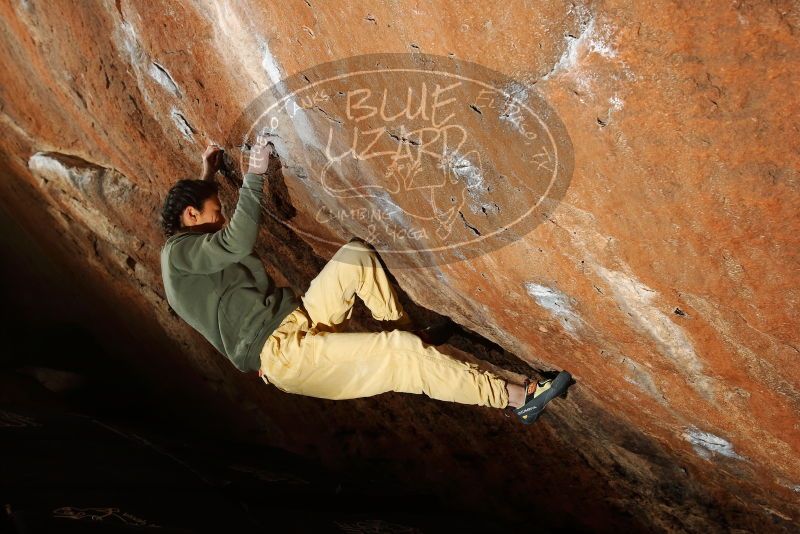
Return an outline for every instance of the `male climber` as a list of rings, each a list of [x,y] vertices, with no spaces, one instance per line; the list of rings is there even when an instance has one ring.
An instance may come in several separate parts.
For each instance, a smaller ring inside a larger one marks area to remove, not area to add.
[[[405,313],[372,247],[355,238],[340,248],[299,298],[289,287],[277,287],[253,252],[261,216],[262,188],[270,157],[275,156],[273,145],[260,139],[251,151],[235,211],[228,223],[223,215],[214,176],[221,167],[222,149],[210,145],[203,155],[203,170],[200,180],[180,179],[167,194],[160,220],[167,239],[161,253],[161,268],[167,299],[172,308],[242,372],[257,371],[264,381],[285,392],[329,399],[347,399],[370,396],[390,391],[423,394],[435,399],[504,409],[508,416],[513,412],[523,424],[533,423],[550,400],[565,393],[572,376],[564,371],[551,380],[526,379],[522,385],[511,383],[470,363],[462,362],[436,350],[436,333],[424,330],[411,332],[400,329],[370,333],[341,332],[335,327],[351,317],[356,294],[361,298],[376,320],[393,321],[399,328],[410,328],[414,324]]]

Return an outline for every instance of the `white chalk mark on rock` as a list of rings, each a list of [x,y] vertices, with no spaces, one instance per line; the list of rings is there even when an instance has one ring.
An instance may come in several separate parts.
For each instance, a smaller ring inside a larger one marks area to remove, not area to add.
[[[574,68],[578,63],[579,52],[586,46],[586,43],[594,28],[595,20],[589,11],[584,5],[573,6],[576,8],[579,19],[579,31],[577,36],[569,35],[565,35],[566,47],[558,61],[548,73],[542,76],[541,80],[547,80],[553,75]]]
[[[569,297],[563,293],[555,289],[532,282],[527,282],[524,284],[527,292],[536,302],[540,306],[544,308],[559,319],[566,331],[575,337],[577,332],[577,328],[582,322],[580,316],[572,309]]]
[[[579,90],[586,92],[591,92],[591,82],[596,79],[596,75],[588,73],[579,67],[581,60],[590,54],[597,54],[606,59],[612,60],[621,66],[622,70],[629,80],[636,80],[636,76],[624,61],[618,58],[618,52],[612,45],[615,28],[609,24],[603,24],[599,27],[595,16],[585,5],[574,5],[570,8],[569,13],[575,11],[578,21],[578,28],[577,35],[569,34],[565,35],[566,45],[562,54],[551,70],[541,77],[540,81],[549,80],[553,75],[571,74],[576,76],[575,81]]]
[[[297,101],[297,97],[293,95],[289,97],[283,105],[287,116],[291,119],[292,125],[296,133],[304,145],[322,150],[325,148],[317,136],[317,129],[311,124],[305,110]],[[270,50],[266,39],[259,37],[259,47],[262,57],[261,64],[271,83],[276,86],[279,94],[284,95],[288,93],[287,87],[283,77],[282,70],[275,57]]]
[[[621,272],[610,270],[598,265],[595,270],[602,277],[612,290],[614,298],[621,310],[627,314],[632,322],[651,337],[655,341],[660,352],[669,358],[686,376],[687,381],[702,395],[709,400],[714,400],[714,387],[711,379],[703,374],[703,365],[696,353],[690,340],[681,327],[674,322],[670,317],[651,303],[658,294],[634,277]]]
[[[175,96],[181,96],[181,93],[177,85],[172,77],[166,69],[161,65],[155,62],[151,62],[148,73],[157,83],[166,89]]]
[[[701,431],[694,427],[690,427],[682,436],[687,441],[692,444],[693,448],[698,455],[709,460],[716,454],[730,458],[740,460],[746,459],[735,452],[732,444],[726,440],[713,434]]]
[[[172,108],[171,113],[171,117],[176,126],[183,136],[188,140],[192,141],[195,131],[180,111],[175,108]]]

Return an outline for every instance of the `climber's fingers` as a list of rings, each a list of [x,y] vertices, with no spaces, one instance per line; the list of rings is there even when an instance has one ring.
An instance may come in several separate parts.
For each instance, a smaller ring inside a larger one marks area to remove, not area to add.
[[[221,156],[223,149],[217,145],[212,143],[207,146],[203,154],[203,159],[209,160],[213,157],[216,158]]]
[[[248,155],[248,173],[255,174],[263,174],[267,171],[270,152],[270,148],[266,146],[256,143],[251,149]]]

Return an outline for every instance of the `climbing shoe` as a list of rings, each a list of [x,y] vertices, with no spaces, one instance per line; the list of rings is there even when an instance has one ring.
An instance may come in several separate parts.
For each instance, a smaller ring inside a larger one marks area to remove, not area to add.
[[[538,381],[535,389],[533,393],[527,393],[531,382],[531,379],[525,379],[524,388],[526,392],[526,397],[524,405],[519,408],[513,410],[520,421],[524,424],[531,424],[537,420],[547,404],[553,399],[559,396],[566,397],[567,390],[573,382],[571,374],[565,371],[561,371],[554,379]]]

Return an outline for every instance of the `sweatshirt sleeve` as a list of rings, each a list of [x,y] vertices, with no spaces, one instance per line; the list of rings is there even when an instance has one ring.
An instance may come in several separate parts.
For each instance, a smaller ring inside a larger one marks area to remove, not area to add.
[[[252,252],[255,244],[261,219],[261,203],[263,196],[264,175],[245,174],[243,183],[239,191],[239,196],[236,208],[229,222],[221,230],[211,233],[187,234],[174,242],[170,254],[170,262],[176,270],[199,274],[207,274],[220,271],[230,264],[237,262]]]

